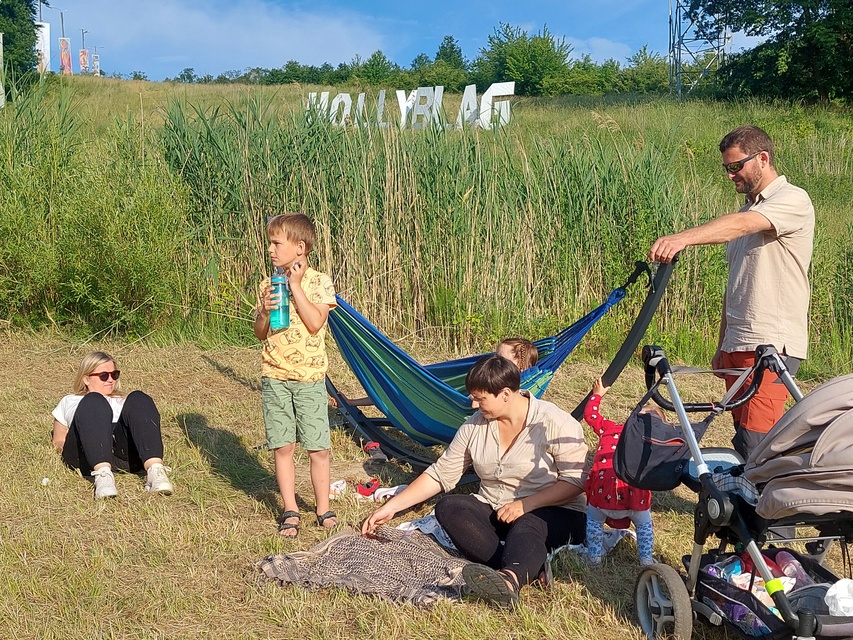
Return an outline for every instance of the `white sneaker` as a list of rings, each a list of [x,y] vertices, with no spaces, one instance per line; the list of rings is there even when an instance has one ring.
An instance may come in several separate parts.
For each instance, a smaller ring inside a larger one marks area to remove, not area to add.
[[[147,478],[145,487],[146,491],[168,495],[173,494],[173,486],[168,477],[167,472],[172,470],[159,463],[155,463],[147,470]]]
[[[94,479],[94,498],[97,500],[117,496],[118,492],[115,483],[113,472],[109,467],[105,467],[91,473]]]

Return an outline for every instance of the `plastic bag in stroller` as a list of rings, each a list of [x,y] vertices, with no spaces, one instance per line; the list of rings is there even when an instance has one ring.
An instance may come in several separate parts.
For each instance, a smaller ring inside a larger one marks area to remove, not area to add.
[[[836,539],[841,541],[846,574],[849,570],[846,541],[853,540],[853,375],[832,379],[803,398],[785,367],[784,362],[773,347],[759,347],[752,384],[735,399],[728,394],[719,404],[687,405],[682,402],[674,383],[672,371],[661,348],[645,347],[642,354],[651,398],[678,415],[680,435],[688,451],[686,462],[678,452],[670,454],[683,468],[680,482],[699,493],[694,515],[694,543],[692,553],[682,559],[687,576],[662,563],[642,569],[635,586],[635,604],[640,625],[648,638],[691,637],[694,613],[716,625],[724,625],[742,636],[777,639],[853,637],[853,618],[829,615],[823,599],[829,585],[839,579],[814,559],[777,545],[792,541],[773,535],[778,527],[812,526],[818,530],[820,540]],[[698,442],[705,430],[693,426],[687,417],[687,411],[710,410],[710,419],[747,401],[756,390],[764,369],[776,372],[797,401],[743,465],[734,451],[700,449]],[[646,475],[636,464],[631,479],[622,479],[644,489],[643,482],[661,483],[660,474]],[[718,548],[706,554],[704,544],[712,534],[721,540]],[[656,392],[660,385],[669,389],[670,402]],[[658,438],[647,437],[645,446],[656,448]],[[618,449],[613,463],[619,475]],[[732,544],[735,554],[726,550]]]

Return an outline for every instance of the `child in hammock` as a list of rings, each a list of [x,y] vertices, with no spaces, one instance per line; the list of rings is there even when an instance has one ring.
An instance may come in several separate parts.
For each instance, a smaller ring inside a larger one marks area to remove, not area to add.
[[[496,351],[497,355],[504,357],[513,362],[522,372],[536,364],[538,360],[538,350],[534,343],[528,339],[517,337],[503,339],[497,346]],[[372,406],[373,402],[367,397],[351,399],[342,393],[344,398],[350,406]],[[337,406],[336,402],[332,401],[332,406]]]
[[[592,565],[601,564],[603,541],[603,526],[608,519],[630,519],[636,530],[640,564],[645,566],[653,563],[653,527],[650,513],[651,491],[630,487],[616,476],[613,466],[613,456],[624,425],[605,419],[600,412],[601,399],[610,389],[599,377],[592,386],[592,393],[585,407],[584,418],[587,423],[599,437],[599,442],[586,483],[587,509],[586,543]],[[655,406],[643,407],[643,412],[656,412],[662,420],[664,415]]]
[[[528,339],[517,337],[503,339],[497,346],[496,354],[508,359],[514,363],[522,372],[538,363],[538,348]]]

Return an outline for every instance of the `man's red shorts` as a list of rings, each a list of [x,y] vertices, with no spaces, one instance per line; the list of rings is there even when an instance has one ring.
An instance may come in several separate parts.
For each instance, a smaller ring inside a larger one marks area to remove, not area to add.
[[[753,432],[766,433],[772,428],[785,412],[785,403],[789,396],[787,388],[779,381],[776,374],[765,370],[759,390],[749,402],[732,412],[735,425]],[[750,367],[754,364],[755,356],[754,351],[742,352],[721,352],[723,368],[745,368]],[[739,376],[726,375],[725,380],[727,389],[731,387]],[[742,388],[746,388],[752,379],[751,375]]]

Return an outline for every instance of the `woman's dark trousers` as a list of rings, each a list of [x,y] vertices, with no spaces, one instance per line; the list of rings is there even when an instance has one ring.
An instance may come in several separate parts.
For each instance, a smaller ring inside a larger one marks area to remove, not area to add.
[[[569,543],[580,544],[585,540],[586,513],[560,507],[545,507],[526,513],[512,523],[505,523],[498,520],[496,511],[489,505],[470,495],[445,495],[436,505],[435,513],[438,521],[445,530],[459,551],[469,560],[497,569],[512,569],[522,586],[536,579],[543,568],[549,551]]]
[[[113,423],[112,407],[104,396],[95,392],[87,393],[77,407],[62,453],[63,461],[72,468],[78,468],[85,477],[90,473],[95,465],[104,462],[110,463],[113,468],[136,473],[143,470],[143,462],[151,458],[163,458],[163,448],[159,413],[151,397],[140,391],[133,391],[126,398],[118,422]]]

